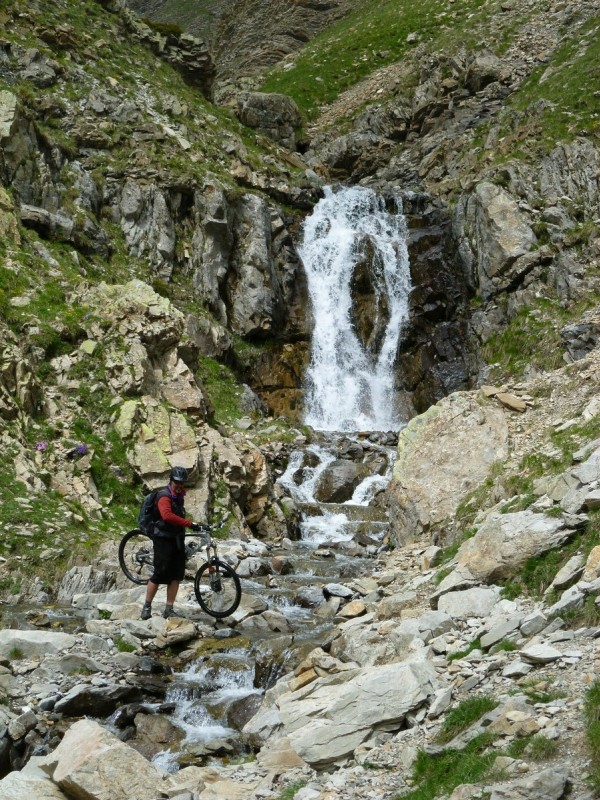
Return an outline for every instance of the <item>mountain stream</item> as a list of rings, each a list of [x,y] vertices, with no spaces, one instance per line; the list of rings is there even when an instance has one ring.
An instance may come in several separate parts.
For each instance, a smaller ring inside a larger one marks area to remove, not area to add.
[[[283,612],[289,631],[244,630],[245,647],[235,638],[217,653],[195,660],[175,676],[164,701],[175,705],[172,720],[185,734],[179,752],[166,750],[154,759],[161,767],[172,770],[190,754],[197,756],[239,754],[243,750],[238,731],[257,708],[266,689],[313,647],[323,643],[335,622],[335,614],[323,610],[323,601],[340,587],[372,572],[367,562],[379,552],[387,530],[387,515],[376,499],[390,480],[398,431],[403,425],[394,408],[394,365],[403,325],[407,319],[410,275],[406,243],[406,223],[399,207],[390,212],[372,191],[349,187],[335,192],[330,188],[305,224],[303,241],[299,249],[307,274],[314,324],[311,361],[306,380],[305,422],[313,431],[311,444],[294,452],[277,484],[301,512],[300,541],[286,541],[269,552],[270,557],[281,555],[292,564],[289,574],[242,577],[244,596],[253,595],[271,609]],[[357,271],[364,270],[365,261],[375,299],[373,327],[378,333],[366,342],[357,333],[353,294]]]

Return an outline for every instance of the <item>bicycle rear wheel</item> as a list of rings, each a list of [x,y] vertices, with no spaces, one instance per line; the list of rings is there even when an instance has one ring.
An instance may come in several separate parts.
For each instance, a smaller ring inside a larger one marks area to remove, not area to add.
[[[201,566],[195,575],[194,588],[197,601],[205,612],[215,618],[222,619],[232,614],[238,607],[241,597],[241,586],[239,578],[235,571],[227,564],[216,558],[212,558]]]
[[[138,529],[129,532],[124,536],[119,545],[118,557],[120,566],[127,578],[137,584],[146,584],[154,570],[154,555],[152,538]]]

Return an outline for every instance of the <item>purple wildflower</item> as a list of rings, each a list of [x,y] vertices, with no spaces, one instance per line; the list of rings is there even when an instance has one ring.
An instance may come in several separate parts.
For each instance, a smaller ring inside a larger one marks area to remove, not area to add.
[[[40,441],[35,444],[35,450],[38,451],[43,451],[47,449],[48,445],[47,441]]]

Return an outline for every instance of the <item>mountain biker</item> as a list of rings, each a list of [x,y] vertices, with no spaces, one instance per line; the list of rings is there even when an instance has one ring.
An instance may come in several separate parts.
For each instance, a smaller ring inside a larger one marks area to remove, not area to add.
[[[201,527],[185,516],[184,500],[185,496],[185,485],[188,479],[188,472],[184,467],[176,466],[171,469],[168,486],[158,492],[156,502],[158,520],[154,524],[152,534],[154,550],[154,571],[148,582],[145,601],[140,616],[143,621],[152,617],[152,602],[161,584],[166,585],[167,591],[166,603],[163,613],[164,618],[175,616],[173,607],[181,581],[185,572],[184,531],[186,527],[199,531]]]

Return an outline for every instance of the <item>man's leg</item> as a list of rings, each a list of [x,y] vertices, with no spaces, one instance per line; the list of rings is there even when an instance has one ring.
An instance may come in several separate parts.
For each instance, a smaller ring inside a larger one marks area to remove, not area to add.
[[[179,589],[180,581],[178,580],[172,580],[167,586],[167,591],[166,604],[172,607],[174,603]]]
[[[180,580],[172,580],[167,586],[167,595],[165,608],[163,613],[163,617],[168,618],[175,615],[173,609],[173,605],[175,601],[178,590],[180,584]]]
[[[152,615],[152,602],[158,590],[159,585],[149,580],[147,586],[145,601],[140,615],[142,620],[150,619]]]

